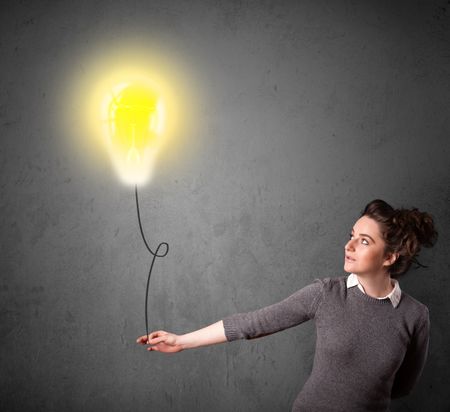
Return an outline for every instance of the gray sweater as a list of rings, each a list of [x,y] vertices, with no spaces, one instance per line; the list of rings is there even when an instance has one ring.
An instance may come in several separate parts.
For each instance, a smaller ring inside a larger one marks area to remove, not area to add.
[[[416,384],[423,370],[428,352],[430,327],[429,312],[426,306],[403,291],[398,305],[395,309],[389,299],[379,299],[369,296],[356,287],[347,289],[346,284],[347,275],[334,278],[316,279],[310,284],[277,303],[248,313],[236,313],[223,319],[225,334],[228,341],[259,338],[300,324],[311,319],[315,320],[317,337],[315,355],[311,374],[293,403],[292,411],[323,412],[340,411],[388,411],[391,399],[408,395]]]

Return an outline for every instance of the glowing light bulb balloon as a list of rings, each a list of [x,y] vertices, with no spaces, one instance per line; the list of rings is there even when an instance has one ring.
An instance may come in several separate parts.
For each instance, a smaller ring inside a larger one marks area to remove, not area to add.
[[[102,108],[103,116],[103,132],[112,162],[117,172],[124,183],[133,184],[142,184],[150,178],[155,160],[162,140],[165,118],[165,106],[162,98],[155,87],[147,82],[123,82],[114,87],[110,94],[105,97]]]
[[[164,102],[157,90],[150,82],[136,81],[122,82],[116,86],[105,96],[102,106],[102,125],[103,133],[112,162],[122,181],[126,183],[135,185],[135,191],[138,219],[142,238],[148,250],[153,256],[147,281],[145,304],[145,320],[147,336],[149,335],[148,326],[148,314],[147,307],[150,278],[155,259],[166,256],[169,250],[169,245],[165,242],[160,243],[155,252],[150,248],[144,234],[140,217],[137,185],[146,182],[151,174],[155,159],[162,142],[161,137],[164,129],[165,115],[165,107]],[[164,252],[159,254],[160,246],[165,246]]]

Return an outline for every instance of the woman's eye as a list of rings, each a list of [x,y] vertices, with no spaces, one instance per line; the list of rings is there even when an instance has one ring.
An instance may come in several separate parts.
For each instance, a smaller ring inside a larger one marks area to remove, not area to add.
[[[366,245],[369,245],[369,243],[366,239],[362,239],[362,243]],[[350,240],[353,236],[352,234],[349,234],[349,235]]]

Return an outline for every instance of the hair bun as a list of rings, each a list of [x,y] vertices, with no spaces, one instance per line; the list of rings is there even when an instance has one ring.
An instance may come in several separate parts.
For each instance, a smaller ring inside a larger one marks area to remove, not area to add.
[[[432,247],[436,242],[438,234],[434,226],[434,222],[432,217],[429,213],[420,211],[416,208],[408,209],[400,208],[402,209],[396,209],[393,216],[393,222],[397,224],[401,229],[410,230],[414,233],[419,243],[425,247]]]

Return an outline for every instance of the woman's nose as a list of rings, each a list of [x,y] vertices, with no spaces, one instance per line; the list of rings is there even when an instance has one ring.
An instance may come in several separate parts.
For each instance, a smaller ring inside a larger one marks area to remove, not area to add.
[[[354,249],[353,246],[352,240],[349,240],[345,246],[344,247],[345,250],[350,250]]]

